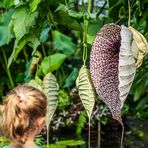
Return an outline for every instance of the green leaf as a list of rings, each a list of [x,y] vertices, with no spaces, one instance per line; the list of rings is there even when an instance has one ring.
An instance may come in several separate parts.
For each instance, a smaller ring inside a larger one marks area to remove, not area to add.
[[[14,5],[14,0],[3,0],[3,4],[4,4],[6,8],[9,8]]]
[[[74,84],[76,79],[78,75],[78,69],[76,68],[75,67],[68,77],[65,82],[64,88],[65,87],[70,87]]]
[[[59,68],[64,61],[66,57],[66,55],[58,53],[57,53],[55,54],[54,54],[44,58],[41,64],[41,67],[40,67],[43,73],[46,74],[49,72],[52,72],[58,69],[59,69]]]
[[[73,10],[68,10],[68,12],[69,16],[79,19],[83,17],[85,15],[87,15],[82,12],[78,12]]]
[[[26,35],[24,39],[26,40],[28,45],[33,49],[32,55],[34,55],[34,53],[35,53],[37,48],[40,44],[40,42],[37,36],[36,35],[28,34],[30,35]]]
[[[69,14],[61,10],[57,11],[59,12],[54,13],[54,21],[65,26],[65,27],[69,27],[67,28],[82,32],[82,27],[78,22],[77,20],[70,16],[69,15]]]
[[[142,96],[143,90],[142,92],[143,86],[144,85],[141,85],[137,86],[137,87],[135,91],[134,97],[134,101],[138,101],[136,100],[140,99],[141,94]]]
[[[59,91],[58,102],[58,107],[57,108],[61,110],[64,110],[66,106],[67,107],[70,103],[70,98],[68,92],[64,91],[66,90],[61,90]]]
[[[51,73],[47,73],[49,74],[46,74],[43,80],[43,89],[47,97],[47,112],[45,122],[46,122],[47,132],[47,144],[49,144],[49,125],[53,116],[54,113],[57,107],[58,103],[58,96],[59,86],[57,82],[56,77]]]
[[[51,27],[47,21],[46,20],[43,24],[43,26],[42,30],[40,34],[40,40],[42,43],[46,42],[49,37],[48,33],[51,29]]]
[[[30,2],[29,0],[29,5],[32,12],[36,10],[38,5],[41,1],[42,0],[31,0]]]
[[[42,80],[38,77],[39,78],[35,78],[38,80],[36,80],[33,79],[29,81],[28,85],[29,85],[38,89],[42,91],[43,91],[41,82]],[[39,80],[40,79],[40,82]],[[38,81],[39,81],[39,82],[38,83]]]
[[[14,14],[12,15],[12,19],[14,26],[14,28],[13,29],[15,34],[16,40],[20,40],[24,35],[29,33],[29,31],[31,28],[32,26],[32,29],[35,23],[36,18],[38,15],[38,13],[36,12],[31,12],[33,13],[29,12],[29,11],[26,6],[22,6],[17,8],[16,7]]]
[[[53,34],[53,45],[55,49],[61,50],[64,54],[68,56],[74,53],[76,49],[76,45],[72,42],[72,38],[69,37],[57,31],[54,31]]]
[[[40,43],[38,39],[35,35],[31,35],[27,34],[29,35],[24,36],[24,38],[23,38],[19,41],[16,40],[14,45],[13,52],[12,51],[11,55],[8,60],[8,67],[11,65],[12,61],[15,61],[17,57],[20,52],[25,46],[28,42],[28,45],[32,47],[33,48],[33,52],[31,53],[35,54],[34,53],[39,45],[40,45]]]
[[[4,13],[4,14],[0,16],[0,46],[2,46],[9,43],[13,37],[13,36],[12,32],[11,34],[9,28],[9,24],[11,20],[11,16],[12,16],[14,10],[13,9],[9,9],[9,11]]]
[[[87,114],[90,120],[90,118],[91,114],[94,107],[95,99],[95,90],[93,86],[92,81],[90,77],[90,73],[88,69],[87,69],[85,65],[83,65],[80,70],[79,73],[79,74],[76,81],[76,86],[77,86],[80,98],[86,110]]]
[[[13,50],[10,57],[9,57],[8,61],[8,65],[7,66],[9,67],[14,59],[14,61],[15,61],[19,53],[24,47],[27,43],[27,41],[26,40],[22,40],[18,43],[16,40],[15,42]]]
[[[148,101],[148,96],[145,97],[141,100],[140,101],[136,107],[136,111],[139,111],[137,110],[141,111],[145,109],[147,105]]]
[[[100,23],[97,21],[90,21],[88,27],[87,39],[87,43],[92,44],[95,38],[98,31],[101,27],[101,23]]]

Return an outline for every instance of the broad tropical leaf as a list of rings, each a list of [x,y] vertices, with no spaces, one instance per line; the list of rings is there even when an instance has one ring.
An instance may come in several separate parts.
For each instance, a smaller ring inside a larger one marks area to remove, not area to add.
[[[88,117],[90,118],[94,105],[95,101],[95,91],[93,86],[92,83],[90,76],[90,72],[89,71],[86,67],[87,66],[83,65],[80,70],[79,73],[79,74],[76,81],[76,86],[77,86],[80,98],[86,110]]]
[[[137,60],[136,62],[136,66],[138,69],[141,65],[144,57],[148,52],[148,45],[147,41],[143,35],[135,29],[134,28],[130,26],[129,29],[132,31],[133,35],[132,51],[134,56]]]
[[[11,32],[10,34],[9,25],[11,18],[11,17],[13,13],[13,9],[10,9],[10,10],[6,12],[2,15],[0,15],[0,47],[4,45],[9,43],[13,37],[13,35]]]
[[[69,37],[57,31],[54,31],[53,34],[53,42],[54,48],[59,50],[63,52],[64,54],[68,56],[74,53],[76,49],[76,45],[72,42],[72,38]]]
[[[20,52],[25,46],[27,43],[27,41],[25,40],[20,40],[18,44],[18,42],[16,39],[14,45],[13,50],[8,60],[8,68],[10,66],[12,62],[16,60],[17,57]]]
[[[56,53],[54,54],[44,58],[42,61],[40,69],[41,69],[44,74],[47,74],[48,72],[52,72],[58,69],[64,61],[66,59],[66,55],[60,53]]]
[[[29,28],[30,30],[31,26],[32,28],[35,22],[36,17],[37,19],[38,13],[36,11],[32,12],[32,13],[28,11],[27,7],[25,6],[21,6],[17,8],[16,7],[15,11],[12,16],[12,21],[14,26],[14,30],[13,28],[15,34],[16,40],[20,40],[25,34],[29,33]]]

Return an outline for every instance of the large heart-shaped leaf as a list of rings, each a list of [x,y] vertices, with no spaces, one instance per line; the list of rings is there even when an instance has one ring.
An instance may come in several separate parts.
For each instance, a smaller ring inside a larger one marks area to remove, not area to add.
[[[32,27],[33,27],[34,24],[37,16],[38,16],[38,13],[35,11],[31,13],[32,12],[29,12],[27,7],[25,6],[21,6],[17,8],[16,7],[15,11],[12,16],[13,26],[14,24],[14,29],[13,29],[15,34],[16,40],[20,40],[25,34],[29,33],[29,29]]]
[[[59,50],[63,52],[64,54],[68,56],[69,55],[73,54],[74,53],[76,49],[76,45],[72,42],[72,38],[69,37],[57,31],[54,31],[53,34],[53,42],[54,48]]]

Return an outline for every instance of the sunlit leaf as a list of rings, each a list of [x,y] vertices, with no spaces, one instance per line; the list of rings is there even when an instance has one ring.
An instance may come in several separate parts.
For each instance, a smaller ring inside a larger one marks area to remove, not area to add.
[[[31,12],[33,13],[29,12],[29,11],[26,6],[21,6],[17,8],[16,8],[13,15],[12,14],[12,19],[14,26],[14,31],[16,39],[19,40],[26,34],[30,32],[29,31],[31,28],[32,27],[34,26],[36,18],[37,18],[38,14],[37,12]]]
[[[29,2],[30,8],[32,12],[36,10],[38,5],[41,1],[42,0],[30,0]]]
[[[58,53],[57,53],[55,54],[54,54],[44,58],[41,64],[41,67],[40,67],[43,73],[46,74],[49,72],[52,72],[58,69],[59,69],[59,68],[64,61],[66,57],[66,55]]]

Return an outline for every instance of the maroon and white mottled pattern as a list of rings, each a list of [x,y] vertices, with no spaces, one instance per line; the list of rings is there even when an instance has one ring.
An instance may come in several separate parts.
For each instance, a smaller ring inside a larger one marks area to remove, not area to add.
[[[95,88],[98,95],[107,105],[110,108],[113,118],[117,120],[121,123],[122,123],[121,114],[121,102],[119,98],[119,93],[118,84],[119,86],[118,71],[119,55],[120,43],[121,39],[120,34],[120,30],[121,30],[120,26],[113,24],[108,24],[104,26],[103,26],[100,31],[99,31],[93,44],[90,56],[90,67],[91,77]]]

